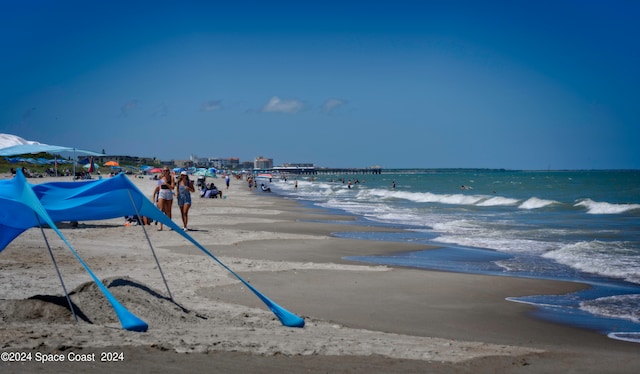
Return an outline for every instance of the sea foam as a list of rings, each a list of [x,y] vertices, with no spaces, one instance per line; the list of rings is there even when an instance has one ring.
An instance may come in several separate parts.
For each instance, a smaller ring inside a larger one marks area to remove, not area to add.
[[[640,284],[640,275],[637,270],[638,255],[632,250],[627,247],[627,243],[623,242],[605,242],[597,240],[591,241],[584,241],[566,245],[559,249],[547,252],[543,256],[578,270],[594,274],[598,274],[615,278],[623,279],[629,282]]]
[[[516,205],[519,201],[518,199],[495,196],[497,197],[492,197],[477,203],[478,206],[484,206],[488,207],[495,206],[509,206]]]
[[[532,197],[527,200],[521,204],[519,206],[520,209],[529,209],[527,210],[538,209],[543,208],[557,203],[556,201],[550,200],[541,199],[536,197]]]
[[[618,214],[631,211],[640,209],[640,204],[615,204],[604,202],[596,202],[590,199],[584,199],[575,204],[576,207],[584,207],[587,209],[587,213],[592,214]]]
[[[640,322],[640,294],[629,294],[627,295],[619,295],[604,297],[593,300],[587,300],[580,303],[580,308],[594,314],[607,317],[627,319],[637,323]]]

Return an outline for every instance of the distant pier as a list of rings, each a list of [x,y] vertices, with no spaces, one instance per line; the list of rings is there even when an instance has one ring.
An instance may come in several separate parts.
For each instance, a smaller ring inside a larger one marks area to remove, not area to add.
[[[382,169],[380,168],[317,168],[315,174],[382,174]]]
[[[278,172],[284,174],[307,175],[315,175],[322,174],[320,175],[339,174],[382,174],[382,168],[378,167],[360,168],[329,168],[307,167],[276,167],[269,169],[253,170],[259,173],[267,173]]]

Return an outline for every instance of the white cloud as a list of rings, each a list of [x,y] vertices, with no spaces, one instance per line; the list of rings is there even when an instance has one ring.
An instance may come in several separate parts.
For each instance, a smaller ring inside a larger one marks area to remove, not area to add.
[[[276,96],[273,96],[268,103],[263,106],[261,110],[263,112],[270,112],[291,113],[295,113],[302,109],[304,105],[301,101],[295,100],[282,100]]]
[[[348,103],[347,102],[347,101],[339,99],[333,98],[329,99],[327,99],[322,106],[322,111],[325,113],[330,113],[337,109],[338,108]]]
[[[221,100],[209,100],[211,101],[204,102],[201,106],[201,110],[207,112],[214,111],[222,109],[222,107]]]

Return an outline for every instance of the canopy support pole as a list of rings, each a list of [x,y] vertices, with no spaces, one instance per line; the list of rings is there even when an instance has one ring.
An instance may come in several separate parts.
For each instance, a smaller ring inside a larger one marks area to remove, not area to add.
[[[150,248],[154,258],[157,265],[163,281],[167,290],[170,300],[175,302],[173,298],[165,277],[159,262],[152,244],[147,231],[145,227],[144,223],[132,196],[131,191],[127,189],[129,196],[135,211],[138,219],[142,224],[142,228]]]
[[[46,245],[48,249],[51,258],[61,284],[66,298],[71,312],[73,316],[76,323],[79,322],[66,288],[62,277],[53,254],[47,238],[44,232],[44,230],[37,214],[35,214]]]

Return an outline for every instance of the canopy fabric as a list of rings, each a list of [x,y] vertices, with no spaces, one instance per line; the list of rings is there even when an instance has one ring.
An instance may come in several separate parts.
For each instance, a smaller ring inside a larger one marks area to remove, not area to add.
[[[110,178],[79,182],[55,182],[33,185],[28,182],[20,169],[14,178],[9,180],[0,180],[0,204],[3,208],[0,212],[0,253],[18,236],[27,229],[47,224],[57,233],[94,279],[98,287],[104,287],[83,262],[61,232],[56,226],[54,222],[71,221],[84,221],[110,219],[127,216],[145,216],[161,222],[192,243],[238,279],[266,304],[285,326],[294,327],[304,327],[304,319],[288,311],[269,299],[223,263],[164,214],[123,174]],[[125,329],[129,323],[134,331],[145,331],[144,322],[139,320],[134,316],[126,316],[120,321]],[[123,306],[117,307],[115,299],[111,300],[107,288],[101,288],[120,317],[120,313],[126,314]]]
[[[99,156],[104,154],[74,148],[72,147],[65,147],[40,143],[36,141],[29,141],[15,135],[2,133],[0,136],[0,156],[10,156],[26,154],[35,154],[43,152],[51,153],[58,152],[72,152]]]
[[[108,219],[132,215],[136,215],[136,208],[143,215],[158,220],[167,219],[130,181],[125,175],[94,181],[70,182],[56,182],[37,184],[33,185],[27,182],[22,173],[19,169],[16,178],[0,181],[0,205],[4,206],[0,214],[0,253],[16,237],[24,231],[32,227],[38,227],[39,223],[34,214],[33,202],[26,200],[22,190],[31,191],[35,194],[39,203],[43,205],[47,217],[54,222]],[[17,235],[7,234],[11,232]]]
[[[0,181],[0,201],[7,209],[0,213],[0,242],[5,243],[0,246],[0,251],[4,249],[8,243],[25,230],[26,225],[39,226],[47,224],[56,232],[90,276],[112,306],[123,328],[132,331],[145,332],[149,325],[122,306],[95,275],[75,250],[57,227],[46,209],[39,200],[37,195],[30,184],[26,182],[26,178],[19,168],[15,177],[8,181]],[[10,223],[15,218],[15,224]],[[1,183],[3,182],[15,182],[13,183]]]
[[[1,133],[0,134],[0,148],[4,148],[16,145],[25,144],[40,144],[39,142],[26,140],[16,135]]]
[[[66,152],[72,152],[85,154],[97,156],[103,156],[103,154],[101,153],[69,147],[60,146],[43,144],[21,144],[4,148],[0,148],[0,156],[12,156],[24,154],[35,154],[43,152],[51,153]]]

